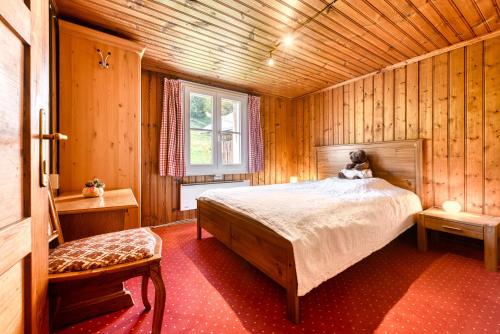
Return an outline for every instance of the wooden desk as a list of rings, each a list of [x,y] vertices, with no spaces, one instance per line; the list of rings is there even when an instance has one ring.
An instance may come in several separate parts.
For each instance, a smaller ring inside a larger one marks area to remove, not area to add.
[[[123,230],[126,225],[125,221],[129,218],[129,209],[138,208],[138,204],[134,195],[131,189],[118,189],[116,190],[106,190],[103,197],[87,198],[82,196],[80,192],[63,193],[55,199],[56,209],[58,213],[64,237],[66,241],[70,241],[95,235]]]

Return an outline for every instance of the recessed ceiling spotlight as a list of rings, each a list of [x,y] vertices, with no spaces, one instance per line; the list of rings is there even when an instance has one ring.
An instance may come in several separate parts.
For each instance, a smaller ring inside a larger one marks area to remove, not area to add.
[[[294,40],[294,36],[291,34],[286,35],[283,39],[283,42],[285,46],[289,46],[293,44]]]

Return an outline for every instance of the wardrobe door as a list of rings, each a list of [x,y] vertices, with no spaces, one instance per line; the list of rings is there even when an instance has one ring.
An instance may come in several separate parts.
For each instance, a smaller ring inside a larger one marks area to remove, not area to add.
[[[60,188],[62,192],[81,190],[86,180],[96,177],[100,178],[106,185],[106,189],[131,188],[140,205],[140,162],[141,154],[140,131],[140,70],[143,47],[133,42],[63,21],[59,21],[60,45],[60,132],[67,134],[70,140],[60,144]],[[126,222],[126,228],[140,227],[140,209],[133,209]]]

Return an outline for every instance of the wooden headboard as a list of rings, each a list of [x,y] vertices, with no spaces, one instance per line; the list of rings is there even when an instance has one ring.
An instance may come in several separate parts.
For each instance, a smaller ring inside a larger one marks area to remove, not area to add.
[[[384,179],[396,186],[413,191],[421,198],[423,190],[423,174],[422,139],[416,140],[408,140],[370,143],[326,146],[316,147],[317,177],[321,179],[333,176],[337,176],[339,171],[349,162],[349,152],[359,149],[363,150],[367,153],[374,176]]]

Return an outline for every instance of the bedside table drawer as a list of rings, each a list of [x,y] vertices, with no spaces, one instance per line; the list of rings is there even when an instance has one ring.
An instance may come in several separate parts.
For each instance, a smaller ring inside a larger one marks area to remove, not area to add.
[[[429,229],[460,235],[477,239],[483,239],[483,226],[476,226],[468,224],[442,219],[431,217],[425,217],[424,219],[425,227]]]

